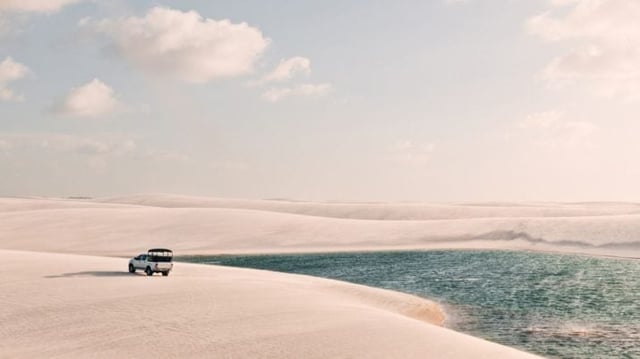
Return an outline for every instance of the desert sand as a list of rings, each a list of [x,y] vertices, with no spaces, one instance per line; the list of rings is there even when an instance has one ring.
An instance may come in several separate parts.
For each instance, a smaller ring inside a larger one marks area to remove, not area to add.
[[[442,204],[332,203],[232,200],[155,195],[85,200],[30,198],[0,198],[0,258],[3,268],[0,292],[0,357],[20,358],[47,357],[132,357],[150,354],[161,357],[325,358],[342,357],[391,358],[528,358],[532,355],[440,327],[446,316],[435,302],[409,295],[318,278],[245,269],[177,263],[170,277],[133,275],[126,272],[127,259],[112,256],[131,256],[152,247],[171,247],[179,254],[193,254],[331,251],[418,248],[492,248],[565,251],[633,256],[638,254],[637,235],[640,231],[640,205],[624,203]]]
[[[534,356],[439,327],[442,317],[439,307],[430,301],[404,294],[322,279],[261,271],[194,265],[179,263],[170,277],[135,275],[125,272],[126,259],[0,250],[4,274],[0,286],[0,356],[10,358],[50,358],[54,357],[107,358],[149,356],[160,357],[245,358],[327,358],[350,357],[383,358],[527,358]]]
[[[181,254],[295,252],[398,249],[471,248],[486,248],[553,251],[630,256],[640,256],[640,204],[626,203],[538,203],[520,204],[498,203],[475,204],[363,203],[323,203],[257,200],[235,200],[163,195],[141,195],[125,197],[78,201],[74,200],[30,198],[0,198],[0,248],[10,249],[98,255],[127,256],[153,246],[169,247]]]

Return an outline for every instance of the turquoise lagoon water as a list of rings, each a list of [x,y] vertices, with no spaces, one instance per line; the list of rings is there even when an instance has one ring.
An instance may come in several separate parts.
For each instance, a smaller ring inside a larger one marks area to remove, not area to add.
[[[434,299],[443,304],[448,315],[447,326],[469,334],[552,358],[640,358],[640,261],[538,253],[497,251],[414,251],[410,252],[387,252],[240,256],[184,257],[179,259],[191,262],[262,269],[330,278],[400,291]]]

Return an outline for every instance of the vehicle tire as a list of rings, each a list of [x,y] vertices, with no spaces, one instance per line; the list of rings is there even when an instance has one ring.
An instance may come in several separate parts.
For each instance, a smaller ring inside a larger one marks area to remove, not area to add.
[[[169,271],[165,271],[167,272],[162,272],[162,276],[168,276],[169,275]]]
[[[135,267],[131,264],[130,263],[128,269],[130,274],[131,273],[135,273],[136,271]]]
[[[153,274],[153,272],[150,267],[146,267],[145,272],[147,275],[148,276],[152,276]]]

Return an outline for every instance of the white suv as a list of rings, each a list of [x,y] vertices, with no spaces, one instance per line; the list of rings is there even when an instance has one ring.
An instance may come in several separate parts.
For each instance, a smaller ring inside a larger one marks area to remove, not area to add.
[[[173,267],[172,258],[173,258],[173,254],[172,250],[161,248],[148,249],[147,254],[141,254],[131,259],[130,259],[128,267],[130,273],[135,273],[137,269],[143,270],[148,276],[152,276],[154,273],[159,272],[164,276],[168,276]]]

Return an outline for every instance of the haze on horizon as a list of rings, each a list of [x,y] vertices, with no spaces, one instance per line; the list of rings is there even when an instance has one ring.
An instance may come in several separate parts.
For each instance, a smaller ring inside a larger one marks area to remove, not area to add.
[[[633,0],[513,0],[296,1],[212,1],[0,0],[0,196],[99,196],[151,192],[249,198],[289,198],[327,200],[496,201],[640,201],[640,142],[637,138],[640,128],[640,3]]]

